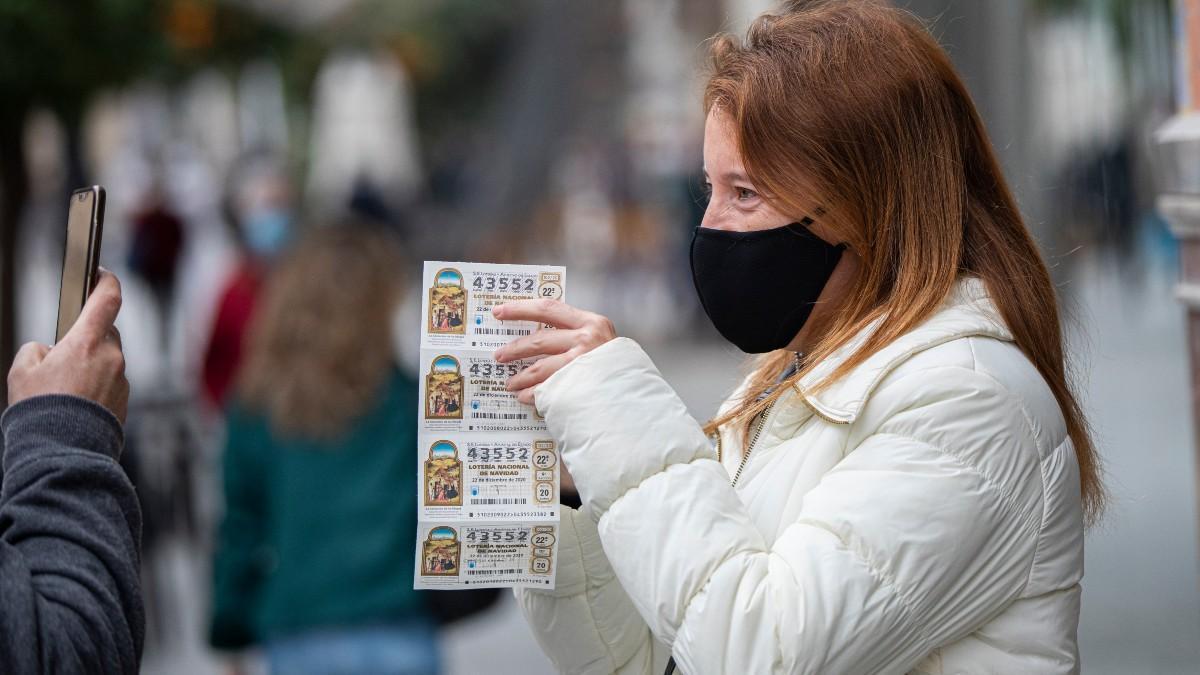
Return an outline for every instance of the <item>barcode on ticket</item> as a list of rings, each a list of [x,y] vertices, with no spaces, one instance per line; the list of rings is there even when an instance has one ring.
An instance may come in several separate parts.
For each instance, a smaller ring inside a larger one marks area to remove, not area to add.
[[[531,331],[527,329],[504,329],[481,327],[474,329],[477,334],[485,335],[506,336],[526,336],[531,334]]]

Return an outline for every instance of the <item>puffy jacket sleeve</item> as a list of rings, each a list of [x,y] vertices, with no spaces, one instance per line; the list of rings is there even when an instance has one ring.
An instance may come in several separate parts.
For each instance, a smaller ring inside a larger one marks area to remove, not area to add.
[[[655,643],[647,627],[616,578],[603,550],[595,523],[591,517],[574,509],[564,509],[561,521],[555,590],[515,589],[515,595],[542,649],[560,672],[601,675],[616,673],[640,675],[662,671],[667,657],[665,650],[655,658]]]
[[[970,633],[1018,596],[1028,578],[1042,510],[1036,446],[1019,404],[990,377],[964,368],[937,377],[909,376],[879,385],[845,458],[805,495],[800,514],[771,540],[758,531],[694,420],[636,343],[620,338],[577,359],[538,388],[535,400],[562,449],[616,576],[653,635],[670,645],[682,672],[692,675],[727,672],[904,672],[935,648]]]

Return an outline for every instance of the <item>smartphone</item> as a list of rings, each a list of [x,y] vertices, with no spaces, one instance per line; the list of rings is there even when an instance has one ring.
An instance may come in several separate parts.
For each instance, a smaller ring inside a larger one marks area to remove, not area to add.
[[[60,286],[59,308],[56,335],[56,342],[62,339],[77,319],[96,282],[101,243],[105,202],[105,189],[99,185],[75,190],[71,195],[68,208],[67,231]]]

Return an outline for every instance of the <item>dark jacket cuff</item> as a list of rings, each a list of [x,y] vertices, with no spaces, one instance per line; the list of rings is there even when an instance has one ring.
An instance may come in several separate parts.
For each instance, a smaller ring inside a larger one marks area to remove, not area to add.
[[[67,394],[49,394],[28,398],[9,407],[0,418],[0,427],[4,440],[3,465],[5,471],[28,459],[52,452],[70,449],[97,452],[118,461],[124,442],[123,429],[118,419],[106,408],[88,399]]]

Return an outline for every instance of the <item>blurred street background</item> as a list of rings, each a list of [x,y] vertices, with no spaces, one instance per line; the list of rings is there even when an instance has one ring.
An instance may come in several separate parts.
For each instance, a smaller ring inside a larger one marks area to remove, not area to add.
[[[126,458],[146,510],[144,573],[149,628],[146,673],[225,673],[229,656],[208,646],[212,541],[221,510],[222,411],[237,373],[237,338],[254,312],[256,293],[273,261],[307,230],[365,223],[401,241],[400,283],[416,279],[424,259],[561,264],[569,269],[568,301],[610,316],[620,332],[641,341],[699,420],[707,419],[738,380],[743,358],[717,336],[698,307],[687,266],[687,242],[703,211],[700,175],[706,38],[721,30],[737,32],[774,4],[763,0],[81,0],[72,3],[0,0],[0,350],[53,338],[67,196],[73,187],[102,184],[109,195],[101,264],[121,277],[126,301],[119,320],[132,390]],[[1195,673],[1200,660],[1197,474],[1184,308],[1173,295],[1180,268],[1178,245],[1154,207],[1157,166],[1153,132],[1177,111],[1172,0],[898,0],[930,23],[968,81],[1032,229],[1053,269],[1070,331],[1075,376],[1099,439],[1114,500],[1107,519],[1088,536],[1080,646],[1087,673]],[[441,632],[445,673],[552,673],[507,593],[496,605]],[[409,286],[392,317],[396,360],[414,371],[421,289]]]

